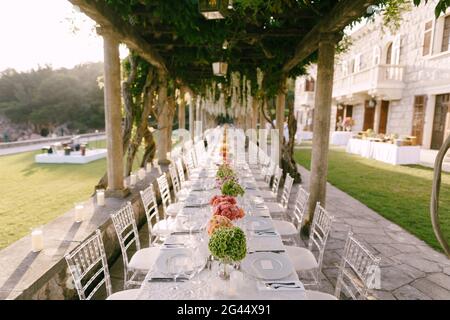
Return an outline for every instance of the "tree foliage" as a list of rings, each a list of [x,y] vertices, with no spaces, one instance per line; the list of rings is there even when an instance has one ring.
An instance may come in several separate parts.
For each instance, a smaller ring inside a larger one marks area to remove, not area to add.
[[[80,65],[72,69],[64,69],[54,70],[48,66],[27,72],[19,72],[10,69],[0,73],[0,112],[16,123],[33,124],[37,130],[41,128],[52,129],[60,125],[67,124],[69,128],[77,131],[84,132],[90,129],[104,129],[104,108],[103,93],[97,82],[102,72],[102,63]]]

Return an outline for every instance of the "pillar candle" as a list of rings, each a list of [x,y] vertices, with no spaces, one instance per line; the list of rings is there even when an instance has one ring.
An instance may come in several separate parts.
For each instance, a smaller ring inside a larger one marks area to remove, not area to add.
[[[78,222],[82,222],[84,219],[84,206],[81,204],[77,204],[75,207],[75,221]]]
[[[100,206],[105,206],[105,195],[104,190],[97,190],[97,205]]]
[[[146,173],[145,169],[141,168],[140,170],[139,168],[138,174],[139,180],[144,180],[146,175]]]
[[[38,252],[42,250],[43,250],[44,246],[43,231],[40,229],[37,228],[33,230],[31,234],[32,246],[32,251],[34,252]]]
[[[135,185],[137,181],[137,177],[135,173],[132,173],[130,176],[130,186],[134,186]]]
[[[149,161],[146,165],[146,169],[147,173],[150,173],[152,169],[152,165]]]

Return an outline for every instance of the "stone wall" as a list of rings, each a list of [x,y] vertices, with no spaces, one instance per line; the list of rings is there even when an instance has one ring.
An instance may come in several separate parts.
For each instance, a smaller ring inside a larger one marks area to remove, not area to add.
[[[92,197],[85,204],[85,208],[90,211],[87,221],[80,224],[73,221],[74,212],[70,211],[44,226],[45,249],[37,254],[30,251],[31,238],[27,236],[0,251],[0,299],[16,299],[20,300],[29,299],[61,300],[66,299],[77,299],[78,297],[73,285],[72,277],[68,271],[64,256],[71,251],[80,243],[91,235],[97,228],[101,230],[108,260],[110,266],[121,256],[121,252],[117,236],[110,215],[131,200],[138,226],[142,226],[146,221],[144,209],[140,198],[139,191],[145,189],[150,183],[154,184],[157,198],[160,203],[160,197],[156,183],[157,172],[155,168],[143,181],[139,181],[130,194],[126,199],[120,199],[106,198],[106,207],[97,207]],[[167,171],[164,166],[163,171]]]

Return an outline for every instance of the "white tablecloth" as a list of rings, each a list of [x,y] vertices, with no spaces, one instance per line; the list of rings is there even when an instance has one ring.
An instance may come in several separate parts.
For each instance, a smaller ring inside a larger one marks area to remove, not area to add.
[[[300,130],[296,132],[296,134],[295,138],[299,143],[304,140],[312,140],[313,136],[313,132],[309,131],[300,131]]]
[[[336,131],[332,133],[331,138],[331,144],[334,145],[346,146],[348,142],[352,137],[353,136],[353,132],[343,131]]]
[[[155,262],[155,266],[150,270],[142,284],[137,300],[170,299],[174,300],[183,299],[194,300],[217,299],[260,300],[267,300],[276,299],[285,300],[289,299],[302,300],[306,299],[305,289],[301,284],[292,264],[287,265],[287,269],[293,270],[289,275],[276,281],[281,281],[296,282],[300,285],[299,289],[269,288],[252,276],[244,273],[242,281],[234,282],[230,280],[225,281],[220,279],[218,275],[218,264],[214,262],[211,270],[207,268],[202,271],[193,279],[189,281],[177,283],[179,289],[173,290],[175,283],[165,281],[159,282],[149,281],[154,277],[161,277],[162,272],[158,268]],[[247,230],[247,248],[249,251],[266,250],[284,250],[284,246],[280,235],[270,236],[258,236],[253,234]],[[241,168],[238,173],[241,177],[250,176],[246,179],[256,184],[247,164],[243,166],[246,168]],[[262,212],[269,214],[268,208],[247,212],[247,216],[260,216]],[[186,239],[181,239],[177,238],[175,242],[170,237],[165,240],[165,243],[187,243],[190,235],[185,235]],[[207,171],[209,165],[214,163],[214,159],[220,158],[217,149],[215,153],[203,167]],[[235,223],[245,230],[244,221]],[[286,253],[277,253],[285,256],[290,263],[290,260]],[[244,261],[250,257],[251,253],[248,253]],[[203,243],[202,247],[207,246],[207,240]],[[262,219],[271,219],[270,215]],[[208,217],[204,217],[205,223]],[[162,248],[160,256],[164,252]]]
[[[364,157],[395,165],[418,164],[420,161],[420,146],[397,146],[397,145],[379,142],[374,142],[369,140],[355,139],[350,139],[347,145],[346,151],[353,154],[357,154]]]

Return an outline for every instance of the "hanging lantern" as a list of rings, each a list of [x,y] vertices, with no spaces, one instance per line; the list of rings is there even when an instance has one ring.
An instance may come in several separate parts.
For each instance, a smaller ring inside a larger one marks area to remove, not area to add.
[[[212,64],[213,70],[214,75],[219,76],[226,76],[228,67],[228,64],[225,62],[215,62]]]
[[[205,18],[210,20],[215,19],[224,19],[226,15],[229,3],[229,1],[227,0],[199,0],[199,10],[200,12]]]

